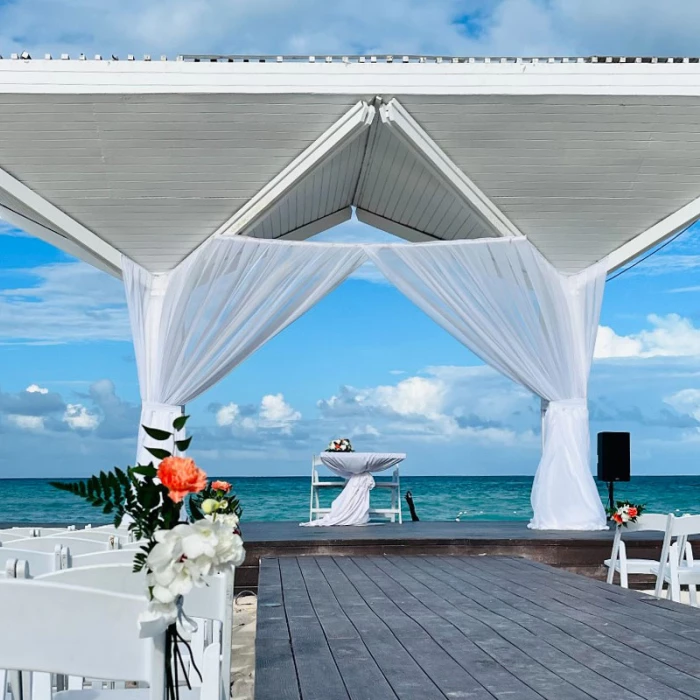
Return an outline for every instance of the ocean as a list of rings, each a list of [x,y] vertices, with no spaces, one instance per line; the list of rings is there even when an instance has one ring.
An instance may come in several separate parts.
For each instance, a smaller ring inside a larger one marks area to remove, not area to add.
[[[402,495],[408,490],[412,492],[418,516],[422,520],[528,520],[532,514],[529,500],[532,477],[427,476],[423,477],[401,477]],[[0,527],[12,523],[52,523],[73,524],[110,522],[110,518],[70,494],[58,491],[49,485],[48,480],[32,479],[0,479]],[[218,477],[231,481],[244,509],[242,521],[306,521],[309,514],[309,477],[274,477],[246,478]],[[645,504],[649,512],[700,513],[700,476],[637,476],[631,482],[616,484],[616,498],[627,498],[636,503]],[[378,490],[373,493],[373,504],[381,504],[383,496],[388,503],[388,491]],[[339,491],[329,489],[321,503],[329,503]],[[599,484],[601,498],[607,499],[606,485]],[[411,519],[404,500],[404,518]]]

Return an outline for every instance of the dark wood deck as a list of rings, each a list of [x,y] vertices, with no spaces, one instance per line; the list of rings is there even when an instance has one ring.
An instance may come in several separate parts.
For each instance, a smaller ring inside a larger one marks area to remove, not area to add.
[[[246,561],[236,572],[236,589],[257,589],[259,562],[262,558],[291,555],[298,556],[332,555],[355,556],[388,555],[493,555],[523,557],[601,579],[605,574],[602,563],[610,554],[614,531],[585,532],[528,530],[526,521],[485,521],[441,522],[421,521],[360,527],[301,528],[297,522],[243,522],[243,530],[247,553]],[[629,533],[626,537],[629,557],[659,559],[662,537],[660,533]],[[649,582],[634,577],[633,583],[648,586]]]
[[[305,557],[263,559],[261,563],[256,650],[256,700],[453,700],[457,699],[552,700],[616,699],[675,700],[700,697],[700,611],[616,587],[527,560],[502,557],[375,556],[363,557]]]

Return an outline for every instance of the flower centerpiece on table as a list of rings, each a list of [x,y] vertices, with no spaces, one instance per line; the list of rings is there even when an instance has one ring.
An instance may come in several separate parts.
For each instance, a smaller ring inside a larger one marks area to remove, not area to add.
[[[354,452],[350,440],[346,438],[342,438],[338,439],[331,440],[329,447],[324,451],[329,452]]]
[[[622,526],[626,527],[629,522],[635,523],[644,510],[646,505],[640,504],[633,504],[628,501],[617,501],[614,509],[608,509],[608,513],[613,521],[617,523],[618,527]]]
[[[241,508],[229,482],[222,481],[208,482],[206,474],[191,458],[172,455],[170,451],[159,447],[146,447],[150,454],[160,461],[157,467],[153,463],[103,472],[79,483],[51,482],[52,486],[79,496],[105,513],[114,513],[114,527],[119,527],[128,515],[128,530],[133,532],[142,545],[134,557],[134,572],[146,571],[146,593],[149,603],[148,614],[140,620],[141,636],[152,636],[166,631],[167,646],[173,665],[178,654],[177,640],[182,638],[176,622],[184,617],[184,598],[193,588],[206,585],[206,577],[214,573],[231,571],[244,562],[245,554],[239,523]],[[173,423],[173,432],[144,427],[144,431],[154,440],[163,442],[172,440],[174,434],[184,429],[188,416],[180,416]],[[177,694],[174,671],[166,665],[168,688]],[[190,446],[191,438],[174,441],[177,451],[184,451]],[[189,513],[183,507],[189,495]]]

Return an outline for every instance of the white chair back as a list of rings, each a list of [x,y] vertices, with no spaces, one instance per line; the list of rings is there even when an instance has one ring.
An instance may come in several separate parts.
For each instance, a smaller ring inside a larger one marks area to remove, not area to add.
[[[0,617],[3,621],[3,627],[12,633],[0,635],[0,657],[3,667],[27,671],[54,673],[122,681],[147,682],[150,687],[150,700],[164,700],[164,635],[146,639],[139,639],[138,617],[147,610],[146,597],[109,593],[92,589],[27,580],[0,581]]]
[[[70,564],[71,568],[91,567],[94,566],[116,564],[126,564],[133,565],[135,552],[133,548],[127,548],[118,550],[94,552],[71,557]]]
[[[126,543],[129,541],[127,535],[123,533],[121,535],[109,532],[101,532],[90,529],[67,533],[55,533],[48,536],[48,538],[55,539],[66,539],[64,538],[79,539],[85,541],[91,541],[99,543],[103,543],[117,550],[122,543]]]
[[[72,554],[75,555],[86,554],[92,552],[107,551],[109,545],[104,542],[95,542],[90,540],[86,540],[70,535],[65,535],[59,538],[45,537],[29,538],[12,542],[12,548],[38,552],[49,552],[54,551],[55,547],[63,545],[69,547]],[[1,557],[5,549],[3,546],[0,550]]]
[[[28,568],[29,574],[34,576],[62,569],[67,567],[70,559],[70,549],[53,541],[53,551],[43,551],[29,550],[18,547],[0,547],[0,567],[5,573],[8,578],[14,578],[17,561],[25,561]],[[8,569],[12,567],[12,573]]]
[[[34,580],[45,581],[65,585],[79,586],[128,595],[146,595],[145,571],[133,573],[133,561],[127,563],[116,563],[70,568],[37,576]],[[227,592],[228,576],[220,574],[207,577],[207,586],[195,588],[186,596],[185,610],[189,616],[226,622],[227,616]]]

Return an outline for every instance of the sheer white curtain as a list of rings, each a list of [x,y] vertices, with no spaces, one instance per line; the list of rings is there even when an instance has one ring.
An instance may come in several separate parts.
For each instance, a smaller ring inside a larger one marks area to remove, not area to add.
[[[565,276],[552,267],[527,240],[514,238],[404,245],[367,246],[368,256],[394,285],[441,326],[489,364],[549,402],[543,424],[543,451],[531,494],[534,517],[529,526],[538,529],[605,529],[605,514],[590,469],[590,443],[587,402],[587,388],[607,268],[602,262],[574,276]]]
[[[123,275],[132,329],[142,402],[141,424],[171,431],[174,418],[182,414],[184,405],[213,385],[267,341],[299,317],[337,286],[366,260],[365,254],[360,247],[334,244],[268,241],[243,237],[223,237],[210,240],[195,251],[170,273],[159,275],[150,273],[128,258],[123,257]],[[139,429],[137,460],[147,464],[152,458],[144,448],[151,440]]]

